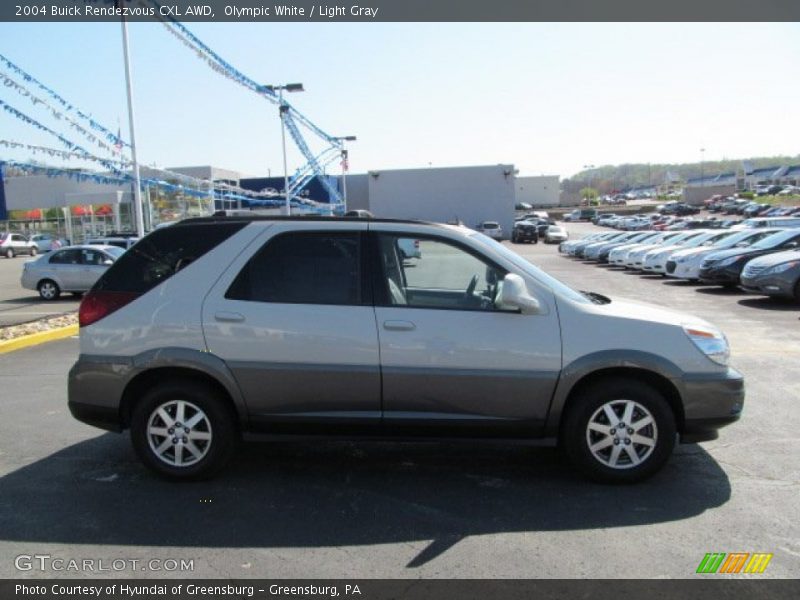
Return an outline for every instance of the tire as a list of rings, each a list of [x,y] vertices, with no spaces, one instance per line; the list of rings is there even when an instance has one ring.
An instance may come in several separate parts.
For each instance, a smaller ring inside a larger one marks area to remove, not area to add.
[[[538,237],[534,238],[533,237],[532,243],[534,244],[538,244]]]
[[[794,289],[793,296],[794,294],[794,298],[799,304],[800,302],[800,278],[796,283]]]
[[[14,258],[15,254],[13,248],[8,248],[5,252],[5,254],[6,258],[10,259]]]
[[[511,240],[510,240],[512,244],[516,244],[518,243],[516,235],[512,233]]]
[[[620,378],[609,378],[598,382],[585,389],[576,397],[563,421],[561,433],[561,442],[571,462],[589,478],[602,483],[622,484],[639,482],[651,476],[661,469],[667,461],[675,445],[676,429],[675,416],[665,398],[656,390],[650,386],[634,379]],[[634,425],[650,418],[651,422],[632,429],[629,422],[624,430],[609,424],[610,418],[606,408],[610,408],[614,415],[621,421],[632,408],[632,417]],[[643,443],[636,443],[637,437]]]
[[[38,251],[36,247],[35,246],[30,248],[30,254],[32,257],[37,255]]]
[[[46,301],[52,301],[56,300],[60,297],[61,291],[57,283],[49,279],[44,279],[37,284],[37,289],[41,298]]]
[[[239,438],[233,415],[222,398],[206,385],[184,379],[167,381],[148,391],[134,407],[131,422],[131,438],[134,449],[142,462],[150,469],[159,475],[174,480],[198,480],[210,478],[225,466],[235,454]],[[197,419],[188,432],[184,429],[178,437],[175,425],[182,404],[186,424]],[[175,419],[170,422],[163,417]]]

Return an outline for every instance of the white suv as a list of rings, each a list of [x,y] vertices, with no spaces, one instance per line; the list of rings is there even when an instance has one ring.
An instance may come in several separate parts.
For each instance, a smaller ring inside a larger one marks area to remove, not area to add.
[[[186,220],[147,235],[114,263],[85,297],[80,308],[80,356],[69,375],[69,407],[75,418],[113,431],[130,428],[133,445],[144,463],[160,474],[182,479],[209,476],[232,458],[238,439],[297,434],[380,437],[548,438],[559,442],[573,462],[591,477],[610,482],[637,481],[654,473],[667,461],[678,435],[684,442],[715,438],[719,428],[739,418],[744,398],[743,378],[728,365],[728,344],[723,334],[708,322],[680,313],[570,289],[503,245],[464,227],[389,220],[305,217],[250,218],[224,217]],[[407,239],[416,241],[421,255],[413,261],[402,260]]]
[[[36,242],[30,240],[23,235],[18,233],[5,232],[0,234],[0,255],[10,258],[14,258],[17,254],[27,254],[31,256],[35,256],[39,250]]]

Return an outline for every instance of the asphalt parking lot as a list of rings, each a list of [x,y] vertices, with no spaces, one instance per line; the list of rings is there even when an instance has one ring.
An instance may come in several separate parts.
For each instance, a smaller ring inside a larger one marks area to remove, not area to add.
[[[732,364],[748,378],[744,416],[713,442],[680,446],[664,470],[643,485],[616,487],[586,483],[554,449],[503,445],[286,442],[245,446],[235,464],[214,481],[175,485],[155,478],[136,460],[126,435],[105,433],[72,420],[66,406],[66,375],[78,352],[77,340],[69,339],[0,356],[0,403],[0,577],[173,576],[224,578],[396,577],[401,578],[658,577],[691,578],[706,552],[766,552],[775,554],[765,573],[746,577],[796,577],[800,569],[800,480],[798,418],[800,411],[800,307],[794,304],[581,263],[558,255],[557,247],[540,244],[510,246],[553,275],[576,288],[658,304],[694,313],[720,326],[732,342]],[[193,559],[192,572],[123,570],[101,573],[17,571],[13,558],[21,554],[47,554],[68,559]],[[572,236],[596,228],[587,224],[570,224]]]
[[[18,256],[12,259],[0,258],[0,326],[17,324],[77,310],[80,299],[70,294],[64,294],[60,299],[48,302],[40,299],[37,291],[25,289],[19,284],[24,262],[32,258],[28,256]]]

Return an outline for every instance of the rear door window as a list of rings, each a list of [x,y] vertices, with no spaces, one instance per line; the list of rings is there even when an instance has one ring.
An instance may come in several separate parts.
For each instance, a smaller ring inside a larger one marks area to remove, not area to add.
[[[49,262],[52,264],[80,264],[81,260],[81,251],[77,249],[69,249],[56,252],[50,257]]]
[[[361,247],[359,232],[338,232],[298,232],[281,234],[269,240],[248,262],[236,278],[226,294],[227,299],[258,302],[333,305],[357,305],[362,303]]]

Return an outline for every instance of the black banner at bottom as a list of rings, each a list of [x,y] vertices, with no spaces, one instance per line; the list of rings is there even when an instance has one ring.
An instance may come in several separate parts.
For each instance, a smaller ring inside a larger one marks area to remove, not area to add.
[[[321,600],[325,598],[338,598],[350,600],[439,600],[505,600],[526,599],[547,600],[585,598],[594,600],[632,598],[697,600],[704,599],[800,599],[800,580],[761,580],[749,577],[702,579],[670,580],[350,580],[280,580],[258,579],[224,580],[146,580],[142,579],[114,580],[89,580],[71,579],[49,580],[0,580],[0,597],[4,600],[16,599],[84,600],[88,598],[107,600],[219,600],[238,599],[275,600]]]

